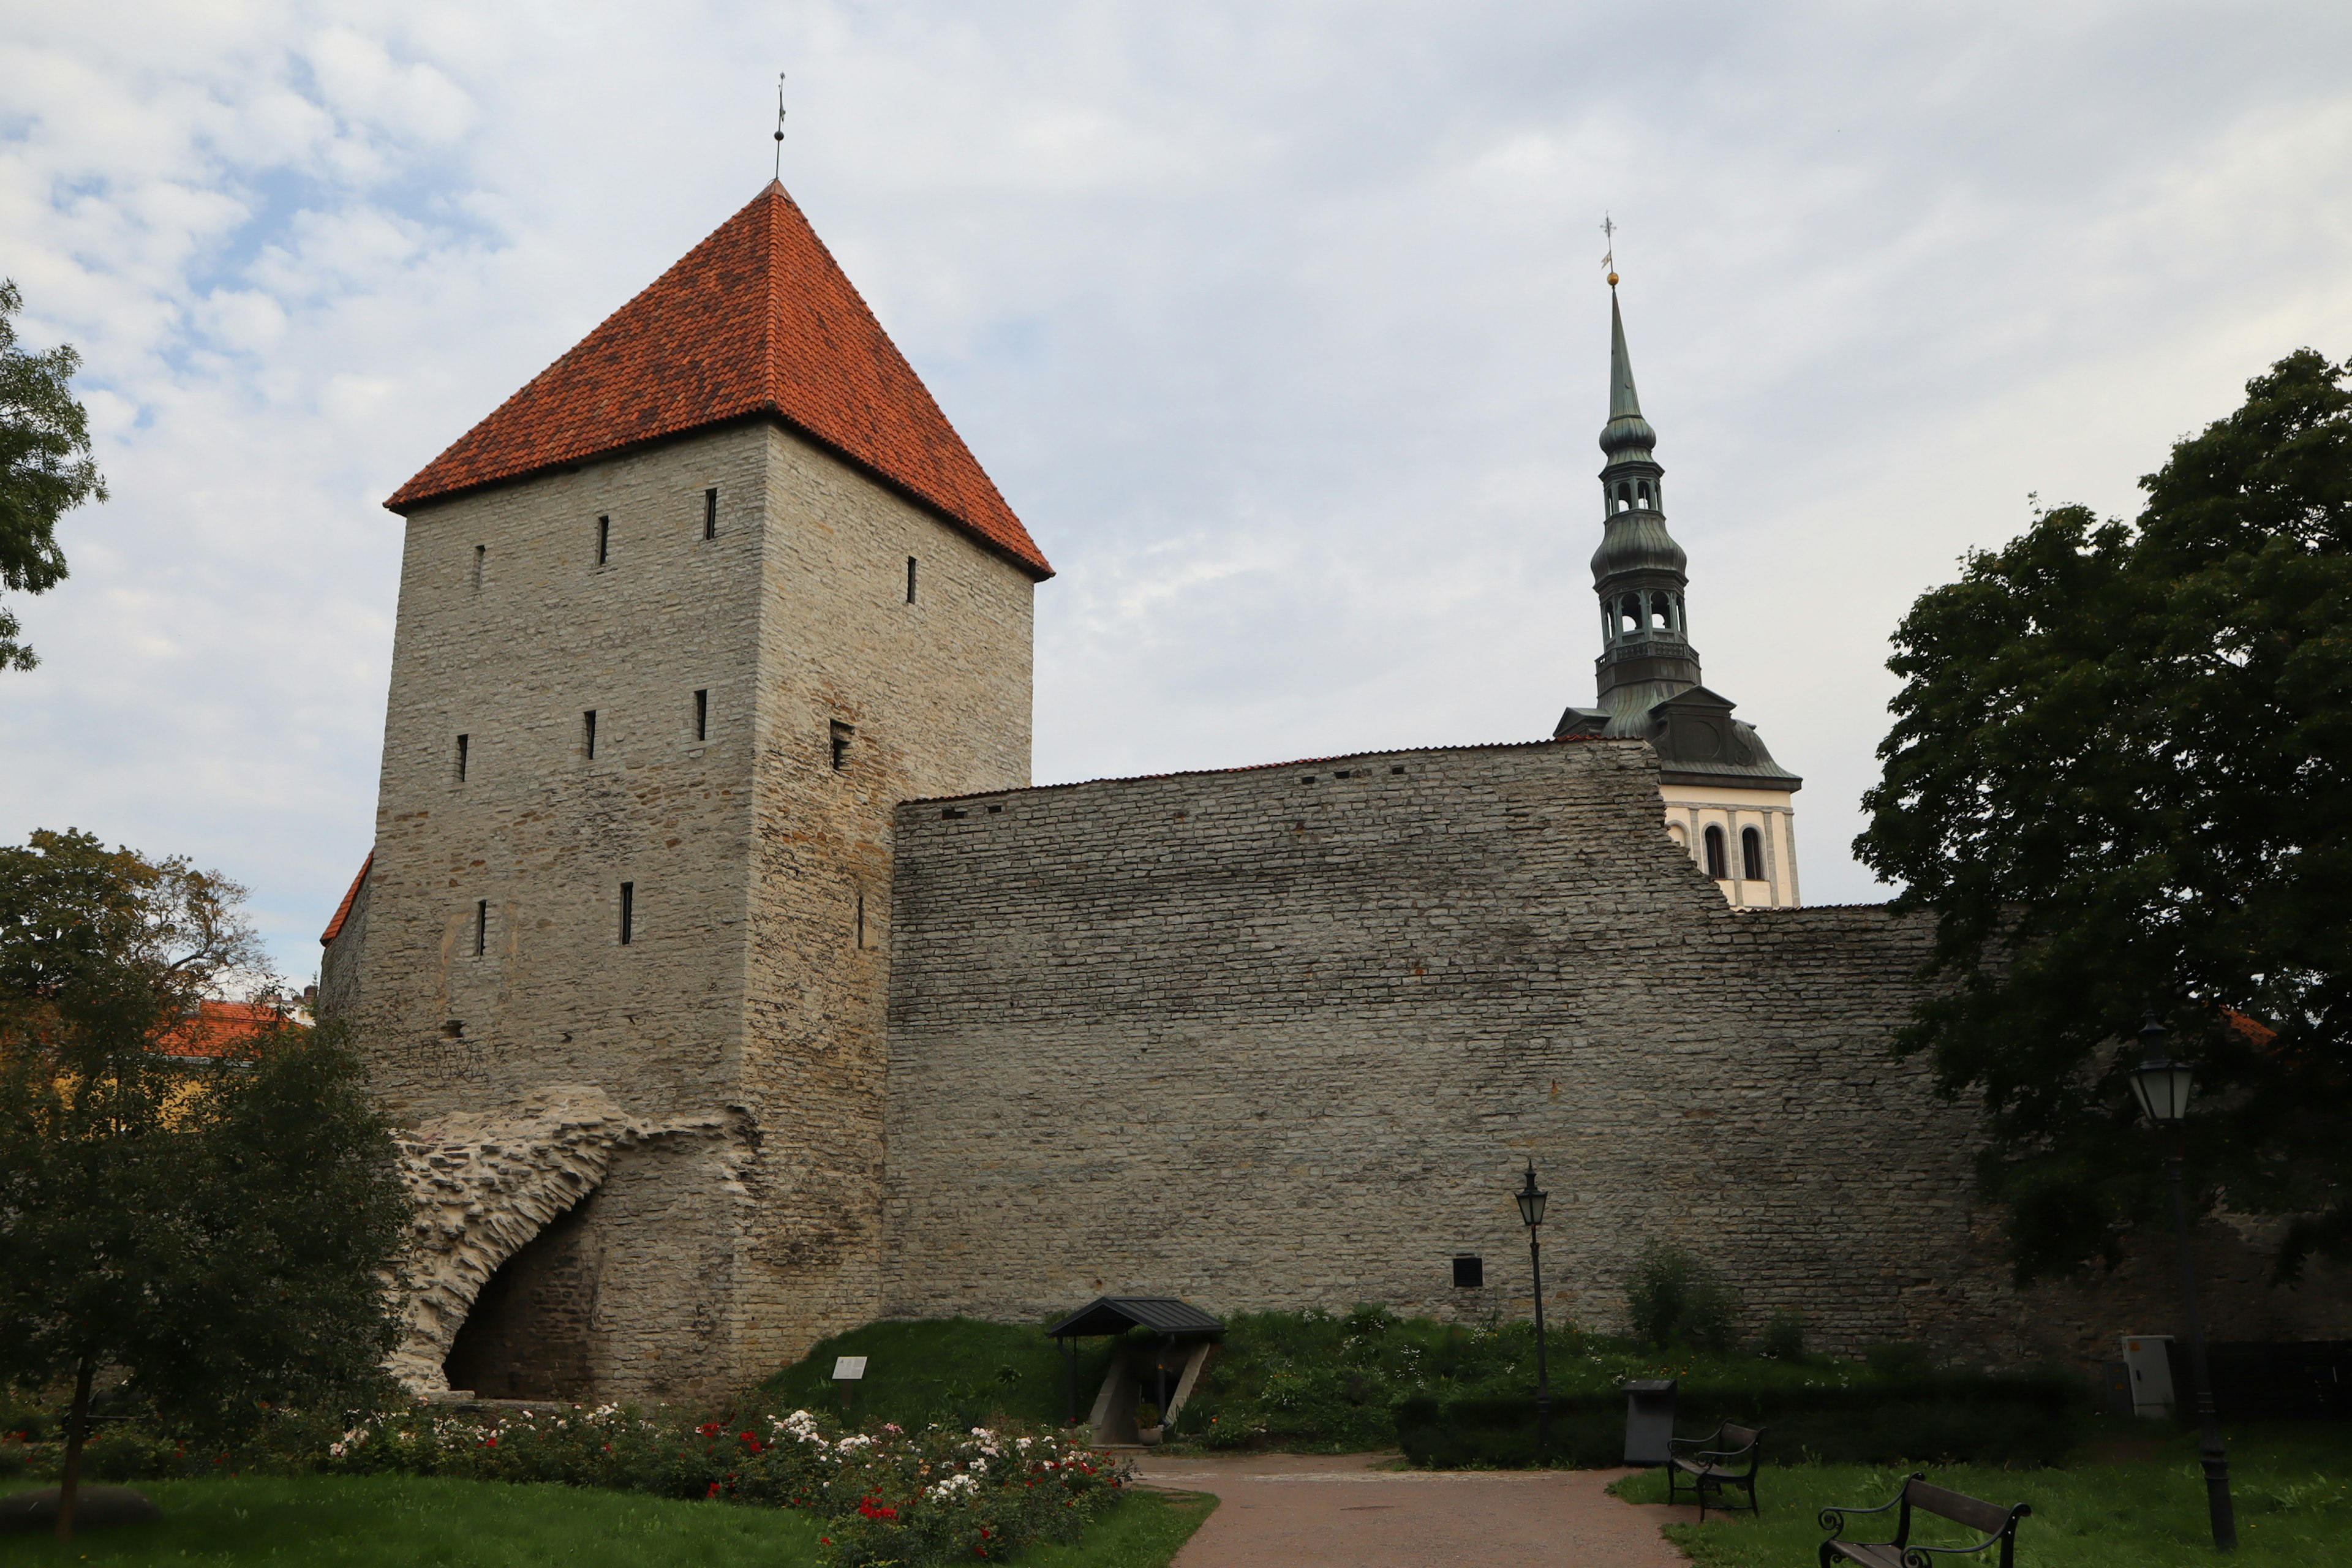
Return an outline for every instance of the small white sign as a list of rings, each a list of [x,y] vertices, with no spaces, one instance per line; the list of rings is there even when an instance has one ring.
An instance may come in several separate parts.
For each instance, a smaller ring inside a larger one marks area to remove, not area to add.
[[[836,1359],[833,1378],[837,1381],[861,1381],[865,1375],[868,1358],[865,1356],[841,1356]]]

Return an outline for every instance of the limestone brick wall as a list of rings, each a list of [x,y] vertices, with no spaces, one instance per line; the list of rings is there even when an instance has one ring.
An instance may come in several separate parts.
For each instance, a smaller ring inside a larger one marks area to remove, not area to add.
[[[395,1120],[425,1128],[459,1112],[509,1118],[552,1084],[594,1088],[635,1125],[710,1121],[717,1142],[628,1151],[568,1230],[597,1264],[590,1374],[601,1394],[701,1398],[763,1372],[827,1326],[870,1316],[877,1299],[880,1094],[890,804],[912,794],[1026,783],[1030,579],[874,479],[771,425],[745,424],[428,506],[408,518],[365,935],[338,938],[357,974],[354,1016]],[[844,769],[831,766],[834,722],[854,726]],[[621,942],[622,884],[630,886],[630,942]],[[705,538],[705,491],[716,489],[716,529]],[[918,560],[916,601],[907,603],[907,557]]]
[[[764,702],[754,793],[758,826],[750,861],[753,940],[740,1094],[770,1142],[746,1178],[758,1224],[742,1260],[750,1365],[767,1367],[797,1356],[814,1339],[872,1318],[879,1303],[879,1218],[887,971],[891,959],[892,809],[907,797],[1026,785],[1030,760],[1033,584],[1024,574],[787,432],[767,429],[770,547],[762,564],[760,666]],[[834,765],[835,725],[848,727],[839,767]],[[908,558],[916,560],[914,597],[908,598]]]
[[[1643,1240],[1668,1239],[1716,1263],[1739,1287],[1751,1331],[1776,1308],[1803,1310],[1818,1347],[1849,1353],[1874,1341],[1923,1341],[1989,1361],[2050,1351],[2095,1352],[2158,1303],[2011,1289],[1990,1217],[1971,1201],[1972,1114],[1936,1100],[1921,1063],[1892,1060],[1885,1045],[1909,1007],[1926,929],[1873,908],[1733,910],[1664,830],[1654,754],[1642,742],[1591,740],[1465,750],[1396,752],[1286,767],[1084,784],[904,805],[899,811],[890,1034],[887,1310],[1030,1321],[1105,1291],[1178,1294],[1216,1310],[1384,1301],[1401,1310],[1471,1316],[1528,1310],[1528,1247],[1510,1194],[1530,1158],[1552,1195],[1544,1257],[1549,1310],[1604,1329],[1623,1327],[1622,1277]],[[1481,1255],[1486,1288],[1454,1289],[1449,1260]]]
[[[335,942],[322,947],[319,974],[319,1010],[321,1016],[334,1017],[353,1016],[359,1005],[371,889],[365,881],[361,882]]]

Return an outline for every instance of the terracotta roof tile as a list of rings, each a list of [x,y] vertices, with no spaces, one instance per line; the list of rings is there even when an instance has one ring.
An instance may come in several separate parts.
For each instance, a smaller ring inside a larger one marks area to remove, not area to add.
[[[394,511],[644,443],[746,417],[774,416],[929,506],[1040,580],[1053,569],[781,184],[772,184],[677,264],[404,485],[384,504]]]
[[[330,944],[339,936],[353,905],[372,869],[373,855],[372,849],[320,939],[322,947]]]
[[[200,1002],[197,1013],[156,1037],[153,1048],[161,1054],[185,1058],[219,1058],[244,1043],[295,1020],[288,1009],[264,1003],[240,1003],[207,1000]]]

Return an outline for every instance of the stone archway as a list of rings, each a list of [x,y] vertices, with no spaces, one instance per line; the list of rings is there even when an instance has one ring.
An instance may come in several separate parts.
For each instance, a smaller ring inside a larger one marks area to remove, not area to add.
[[[583,1281],[578,1248],[565,1244],[580,1232],[581,1206],[603,1184],[615,1153],[658,1138],[686,1134],[723,1135],[730,1120],[721,1112],[656,1126],[626,1117],[605,1091],[593,1085],[547,1085],[508,1111],[459,1113],[401,1137],[398,1162],[415,1207],[403,1341],[388,1359],[388,1367],[413,1393],[447,1393],[446,1363],[486,1288],[503,1278],[474,1341],[475,1364],[517,1365],[511,1354],[502,1363],[491,1347],[515,1340],[514,1302],[569,1297],[567,1333],[581,1353],[577,1370],[570,1364],[571,1348],[552,1345],[545,1365],[529,1366],[521,1382],[584,1385],[587,1315],[593,1309],[593,1281]],[[506,1397],[512,1388],[481,1392]]]

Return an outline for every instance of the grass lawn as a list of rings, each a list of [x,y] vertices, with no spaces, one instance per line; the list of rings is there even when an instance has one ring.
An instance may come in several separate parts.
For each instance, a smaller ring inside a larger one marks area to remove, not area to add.
[[[176,1568],[259,1563],[341,1565],[345,1568],[520,1568],[543,1564],[579,1568],[791,1568],[820,1563],[820,1521],[802,1512],[687,1502],[555,1486],[379,1476],[230,1479],[139,1483],[167,1514],[160,1524],[88,1532],[62,1550],[48,1536],[0,1535],[0,1565],[62,1563],[173,1564]],[[1139,1492],[1098,1523],[1082,1544],[1038,1550],[1020,1561],[1045,1568],[1161,1568],[1209,1510]]]
[[[819,1342],[803,1361],[771,1376],[755,1393],[753,1403],[778,1410],[803,1406],[835,1420],[845,1416],[840,1387],[829,1375],[838,1355],[864,1355],[869,1359],[863,1381],[854,1385],[847,1420],[853,1426],[888,1420],[911,1428],[934,1421],[962,1427],[1001,1417],[1056,1428],[1064,1422],[1066,1374],[1061,1352],[1039,1327],[957,1319],[877,1321]],[[1099,1339],[1081,1342],[1077,1360],[1076,1412],[1083,1420],[1108,1370],[1112,1342]]]
[[[2019,1529],[2019,1568],[2089,1568],[2124,1563],[2158,1565],[2213,1563],[2202,1474],[2192,1435],[2147,1442],[2147,1457],[2053,1469],[2011,1470],[1980,1467],[1767,1466],[1759,1479],[1763,1517],[1710,1518],[1706,1524],[1669,1524],[1664,1532],[1703,1568],[1799,1568],[1814,1563],[1823,1534],[1814,1516],[1825,1505],[1875,1505],[1890,1499],[1911,1468],[1924,1469],[1934,1482],[2005,1506],[2024,1500],[2034,1510]],[[2249,1564],[2352,1563],[2352,1427],[2278,1424],[2230,1434],[2232,1486],[2242,1545],[2235,1561]],[[1634,1502],[1664,1502],[1666,1488],[1662,1472],[1649,1471],[1619,1482],[1611,1489]],[[1914,1542],[1939,1545],[1966,1543],[1973,1534],[1922,1515],[1932,1531],[1915,1525]],[[1891,1515],[1849,1524],[1850,1538],[1884,1541],[1892,1534]]]

